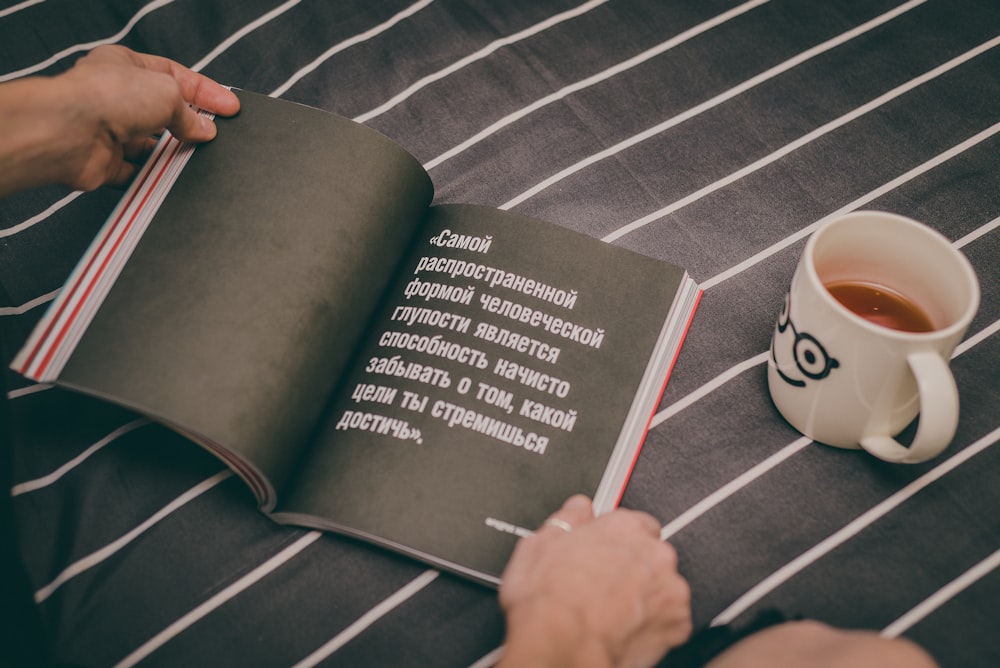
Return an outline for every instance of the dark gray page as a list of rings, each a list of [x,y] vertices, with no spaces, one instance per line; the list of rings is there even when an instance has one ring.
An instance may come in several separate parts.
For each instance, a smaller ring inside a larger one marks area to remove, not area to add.
[[[313,449],[278,505],[278,511],[328,518],[332,526],[389,544],[466,574],[498,576],[518,536],[515,529],[534,528],[571,493],[595,494],[684,275],[683,270],[541,221],[481,206],[435,206],[381,311]],[[489,241],[488,252],[437,245],[428,240],[457,241],[462,237]],[[548,286],[534,294],[516,288],[513,274]],[[526,309],[570,323],[547,328]],[[492,281],[474,266],[503,270]],[[516,346],[514,336],[526,337],[531,342]],[[468,304],[458,301],[471,288]]]
[[[304,437],[314,424],[431,197],[430,180],[414,158],[381,135],[345,119],[306,107],[241,91],[242,110],[234,119],[218,119],[219,137],[195,151],[62,373],[61,382],[118,400],[218,444],[252,463],[279,486]]]

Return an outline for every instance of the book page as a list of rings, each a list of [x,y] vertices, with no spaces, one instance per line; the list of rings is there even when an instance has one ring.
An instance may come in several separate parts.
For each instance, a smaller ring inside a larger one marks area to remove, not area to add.
[[[372,306],[387,285],[433,195],[429,179],[414,157],[376,132],[327,112],[240,91],[242,107],[236,118],[217,118],[218,138],[198,147],[159,209],[61,375],[60,382],[123,403],[162,420],[197,439],[211,441],[280,485],[305,436],[311,432],[371,314]]]
[[[517,538],[536,527],[572,493],[594,494],[602,480],[685,274],[682,270],[547,223],[482,207],[450,205],[434,207],[387,299],[307,459],[278,504],[279,520],[303,521],[306,514],[329,519],[328,525],[406,551],[465,574],[498,576]],[[630,447],[636,453],[666,375],[647,391],[647,411]]]

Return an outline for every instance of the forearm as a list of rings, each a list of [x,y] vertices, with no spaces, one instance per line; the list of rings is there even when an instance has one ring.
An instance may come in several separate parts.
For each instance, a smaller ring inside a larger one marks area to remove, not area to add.
[[[68,73],[55,78],[33,77],[0,85],[0,196],[47,183],[66,183],[80,170],[79,165],[87,160],[96,135],[101,129],[84,94],[78,91]]]

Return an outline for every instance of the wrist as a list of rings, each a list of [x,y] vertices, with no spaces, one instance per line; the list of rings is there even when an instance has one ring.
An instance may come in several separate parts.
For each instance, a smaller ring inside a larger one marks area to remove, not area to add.
[[[80,171],[81,162],[89,159],[92,146],[99,129],[89,116],[85,96],[68,72],[56,77],[32,77],[0,86],[0,195],[49,183],[73,184],[74,178]]]
[[[499,668],[508,668],[528,665],[540,668],[612,668],[615,664],[603,640],[587,626],[581,615],[572,611],[569,606],[548,605],[544,599],[535,598],[509,610],[507,616],[507,634]]]

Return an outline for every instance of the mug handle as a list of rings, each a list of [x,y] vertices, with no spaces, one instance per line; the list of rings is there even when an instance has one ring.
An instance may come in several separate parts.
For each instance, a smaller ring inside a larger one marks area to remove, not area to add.
[[[889,435],[875,435],[862,437],[860,444],[867,452],[883,460],[894,463],[920,463],[937,456],[945,449],[952,439],[957,429],[959,407],[957,386],[946,361],[937,352],[921,352],[908,355],[908,362],[916,380],[920,399],[920,410],[917,432],[910,447],[905,447]]]

